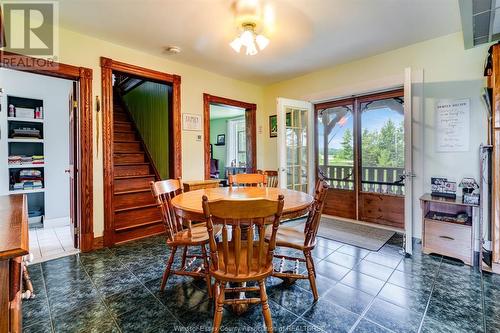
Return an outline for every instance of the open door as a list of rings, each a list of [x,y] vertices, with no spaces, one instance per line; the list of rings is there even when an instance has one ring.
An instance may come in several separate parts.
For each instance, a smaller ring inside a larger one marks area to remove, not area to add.
[[[420,111],[423,93],[423,70],[413,70],[410,68],[405,68],[404,79],[404,101],[405,99],[404,110],[405,148],[405,169],[404,173],[405,195],[405,199],[404,203],[405,209],[405,216],[404,220],[405,230],[405,238],[404,251],[409,255],[413,255],[413,226],[414,212],[413,183],[416,176],[414,171],[413,150],[413,139],[414,137],[413,128],[415,116],[420,117]]]
[[[77,250],[79,247],[79,232],[77,215],[78,217],[77,196],[77,179],[76,175],[77,169],[77,153],[76,144],[77,122],[78,108],[77,93],[78,91],[77,86],[78,82],[73,82],[72,89],[69,95],[69,164],[68,169],[65,170],[69,177],[70,195],[70,225],[73,232],[74,246]]]
[[[279,169],[279,183],[281,188],[285,188],[310,193],[314,190],[314,149],[313,140],[314,118],[313,106],[310,102],[281,98],[277,98],[278,147]]]

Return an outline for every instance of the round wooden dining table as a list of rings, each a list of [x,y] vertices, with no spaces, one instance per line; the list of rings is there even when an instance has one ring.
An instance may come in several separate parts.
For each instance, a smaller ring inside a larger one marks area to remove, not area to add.
[[[172,204],[177,210],[182,212],[183,217],[196,221],[204,220],[202,204],[202,197],[206,195],[209,201],[222,199],[229,200],[244,200],[261,199],[276,200],[281,193],[284,197],[284,205],[282,219],[288,219],[298,217],[307,213],[314,200],[312,196],[306,193],[287,189],[260,187],[242,187],[236,188],[220,187],[218,188],[211,188],[192,191],[183,193],[176,196],[172,199]]]
[[[196,221],[202,221],[204,218],[202,204],[202,199],[205,194],[209,201],[221,199],[232,200],[241,200],[264,199],[277,200],[281,193],[284,197],[284,206],[282,215],[282,219],[288,219],[302,216],[306,214],[309,210],[314,198],[310,195],[303,192],[285,189],[261,187],[243,187],[237,188],[222,187],[214,188],[202,189],[183,193],[176,196],[172,199],[172,205],[176,208],[176,213],[189,220]],[[231,310],[239,316],[248,310],[248,304],[241,304],[237,303],[230,306]],[[234,296],[237,298],[245,298],[245,293],[242,292]],[[247,283],[237,284],[237,286],[243,286]]]

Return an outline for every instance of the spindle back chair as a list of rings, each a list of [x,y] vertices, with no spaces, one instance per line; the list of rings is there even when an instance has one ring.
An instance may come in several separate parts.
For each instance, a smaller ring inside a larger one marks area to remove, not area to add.
[[[315,271],[314,260],[312,256],[312,251],[316,245],[316,238],[319,228],[321,220],[321,215],[324,207],[328,186],[324,181],[318,181],[315,187],[315,198],[305,222],[304,227],[298,225],[291,227],[285,226],[281,226],[276,237],[276,246],[295,249],[303,252],[303,257],[296,257],[279,254],[275,254],[274,257],[280,259],[280,263],[278,268],[274,270],[273,276],[278,277],[291,283],[298,279],[309,279],[310,284],[315,302],[319,297],[315,280],[316,275]],[[307,274],[299,274],[299,262],[305,262],[307,270]],[[285,266],[291,262],[294,263],[294,270],[284,270]],[[272,231],[266,230],[266,237],[270,240]]]
[[[256,199],[252,200],[220,200],[209,202],[207,197],[203,196],[203,206],[210,242],[210,275],[215,278],[215,287],[216,307],[213,328],[213,332],[219,332],[224,304],[248,304],[261,303],[263,314],[268,332],[272,332],[272,321],[265,285],[265,278],[271,275],[273,271],[273,252],[276,245],[276,236],[284,206],[284,198],[282,194],[275,200]],[[226,299],[226,293],[243,292],[246,291],[260,291],[260,298]],[[256,280],[260,286],[246,287],[246,286],[227,288],[226,283],[244,283]],[[222,226],[221,239],[217,241],[214,231],[216,226]],[[270,224],[270,237],[266,242],[265,225]]]
[[[205,246],[209,241],[207,229],[204,223],[192,226],[190,221],[185,221],[177,215],[172,203],[172,199],[177,195],[182,193],[182,184],[180,179],[169,179],[150,183],[151,190],[161,212],[163,223],[165,227],[167,245],[171,248],[171,252],[161,283],[160,290],[163,291],[166,285],[168,278],[171,274],[205,278],[207,285],[209,298],[213,296],[208,264],[208,254]],[[176,252],[178,247],[183,247],[183,250],[180,268],[176,270],[172,270]],[[201,247],[201,254],[188,254],[188,247]],[[197,258],[202,260],[201,266],[197,266]],[[214,230],[215,234],[220,233],[220,228]]]
[[[243,186],[247,187],[250,186],[257,187],[255,186],[265,187],[267,184],[267,176],[263,174],[253,173],[254,174],[240,173],[242,174],[229,175],[229,187],[238,186],[238,187]]]

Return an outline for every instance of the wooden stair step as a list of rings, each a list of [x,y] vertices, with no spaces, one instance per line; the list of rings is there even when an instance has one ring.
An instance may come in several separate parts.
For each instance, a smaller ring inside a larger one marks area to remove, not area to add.
[[[132,133],[136,134],[136,131],[133,129],[132,128],[128,129],[116,129],[115,127],[114,132],[114,134],[121,133]]]
[[[146,156],[144,152],[129,152],[125,153],[114,153],[113,156],[113,160],[115,163],[140,162],[146,162],[147,157]]]
[[[115,213],[119,212],[123,212],[128,211],[140,209],[152,207],[156,207],[158,205],[155,203],[149,203],[151,204],[146,204],[131,206],[122,208],[114,209]]]
[[[113,133],[114,141],[137,141],[137,137],[135,132],[131,131],[133,132],[115,132]]]
[[[114,216],[115,228],[125,228],[139,224],[151,221],[156,221],[161,220],[161,213],[159,208],[155,205],[149,207],[145,207],[140,209],[120,211],[115,211]]]
[[[137,164],[115,164],[114,167],[114,175],[117,176],[146,175],[151,174],[152,170],[150,164],[148,163],[141,163]]]
[[[114,128],[114,132],[128,132],[132,131],[135,132],[135,130],[133,124],[130,122],[114,122],[113,127]]]
[[[153,174],[148,174],[146,175],[138,175],[122,176],[115,176],[114,179],[131,179],[138,178],[151,177],[155,177],[155,175]]]
[[[122,195],[133,194],[145,192],[149,192],[152,190],[148,189],[134,189],[134,190],[116,191],[114,193],[115,196]]]
[[[147,162],[122,162],[118,163],[114,163],[114,166],[129,166],[144,165],[148,165],[151,163]]]
[[[156,220],[152,221],[148,221],[140,223],[133,225],[118,227],[114,228],[116,232],[120,232],[129,231],[129,230],[143,227],[148,226],[159,224],[163,227],[162,220]]]
[[[113,115],[114,121],[130,121],[130,117],[127,114],[123,113],[124,114],[120,113],[116,113]]]
[[[145,188],[133,190],[115,191],[113,198],[113,204],[115,211],[130,208],[147,205],[157,205],[156,200],[153,196],[149,187]]]
[[[122,191],[138,189],[145,189],[150,187],[150,182],[156,180],[155,175],[151,176],[145,175],[147,176],[136,177],[138,178],[132,178],[126,177],[118,179],[114,179],[114,187],[115,191]]]

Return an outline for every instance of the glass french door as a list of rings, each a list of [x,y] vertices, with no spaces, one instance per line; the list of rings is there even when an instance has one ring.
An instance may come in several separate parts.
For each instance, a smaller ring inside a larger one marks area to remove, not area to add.
[[[316,113],[318,150],[316,155],[318,176],[326,180],[330,187],[324,210],[325,214],[395,227],[404,230],[405,213],[404,208],[405,182],[405,140],[404,117],[404,97],[403,88],[393,91],[315,105]]]
[[[313,108],[311,103],[307,102],[282,98],[278,98],[277,122],[278,126],[279,173],[279,185],[284,188],[310,193],[314,188],[314,148],[312,144],[313,140]]]

